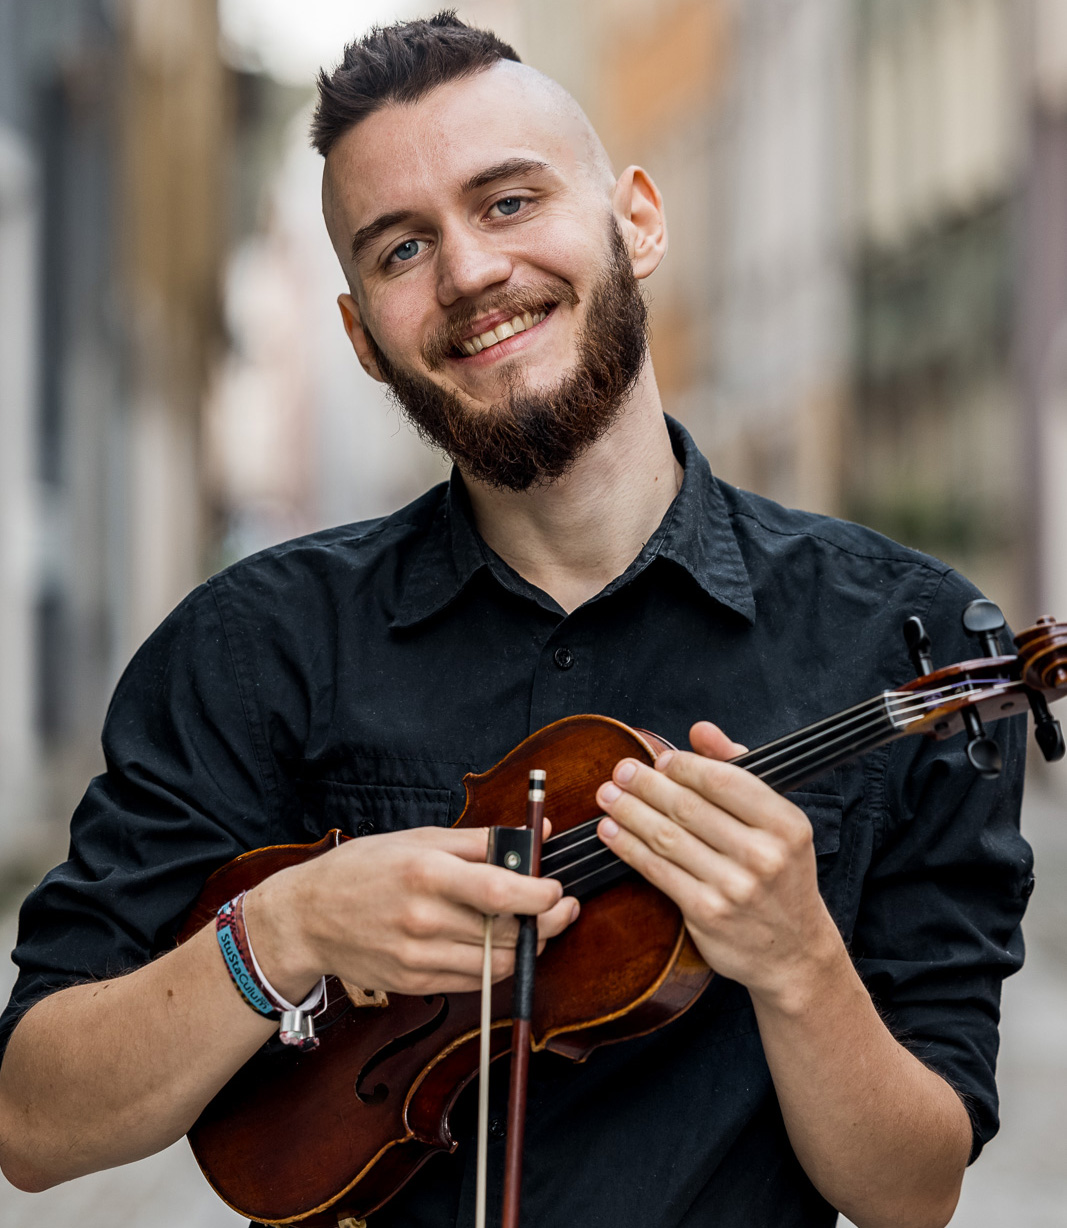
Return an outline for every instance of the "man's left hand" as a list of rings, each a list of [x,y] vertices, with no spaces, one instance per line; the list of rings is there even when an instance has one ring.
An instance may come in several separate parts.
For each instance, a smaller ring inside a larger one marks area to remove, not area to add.
[[[711,968],[782,1006],[794,1005],[840,955],[842,941],[819,893],[811,824],[803,811],[744,769],[724,761],[745,751],[709,722],[698,722],[689,734],[695,752],[666,751],[652,767],[624,758],[596,795],[607,816],[599,825],[600,838],[617,855],[678,904],[694,942]]]

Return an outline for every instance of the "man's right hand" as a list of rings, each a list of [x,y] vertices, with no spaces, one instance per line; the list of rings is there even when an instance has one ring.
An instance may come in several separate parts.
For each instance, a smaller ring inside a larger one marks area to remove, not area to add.
[[[483,915],[494,915],[493,979],[499,980],[512,973],[518,915],[537,915],[541,943],[565,929],[578,916],[578,904],[554,879],[523,876],[485,862],[489,829],[424,827],[352,840],[309,862],[280,871],[248,893],[245,903],[246,922],[259,964],[272,984],[291,1001],[301,1001],[321,975],[337,975],[346,982],[371,990],[412,994],[474,991],[480,987],[483,945]]]

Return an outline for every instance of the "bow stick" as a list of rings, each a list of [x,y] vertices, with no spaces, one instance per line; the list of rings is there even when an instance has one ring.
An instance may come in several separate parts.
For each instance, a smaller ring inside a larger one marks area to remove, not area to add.
[[[502,1228],[519,1228],[522,1161],[530,1049],[534,978],[537,949],[537,917],[520,915],[516,947],[513,992],[512,1059],[509,1095]],[[539,874],[545,799],[545,771],[536,768],[529,773],[525,828],[491,827],[487,860],[522,874]],[[490,1054],[491,944],[492,917],[486,916],[484,929],[476,1196],[475,1228],[485,1228],[488,1116],[488,1081]]]

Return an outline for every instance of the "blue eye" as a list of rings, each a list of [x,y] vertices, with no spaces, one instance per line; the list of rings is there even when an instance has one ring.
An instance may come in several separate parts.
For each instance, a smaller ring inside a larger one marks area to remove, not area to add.
[[[401,261],[408,261],[418,254],[419,250],[419,240],[408,240],[397,247],[392,254],[392,258]]]
[[[496,207],[504,216],[511,216],[518,212],[522,204],[522,198],[509,197],[496,202]]]

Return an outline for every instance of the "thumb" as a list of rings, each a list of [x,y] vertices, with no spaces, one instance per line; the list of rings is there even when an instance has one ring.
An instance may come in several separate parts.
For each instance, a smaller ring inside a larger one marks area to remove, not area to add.
[[[731,740],[718,726],[708,721],[699,721],[693,725],[690,731],[690,741],[694,751],[707,757],[719,760],[728,760],[746,752],[748,748]]]

